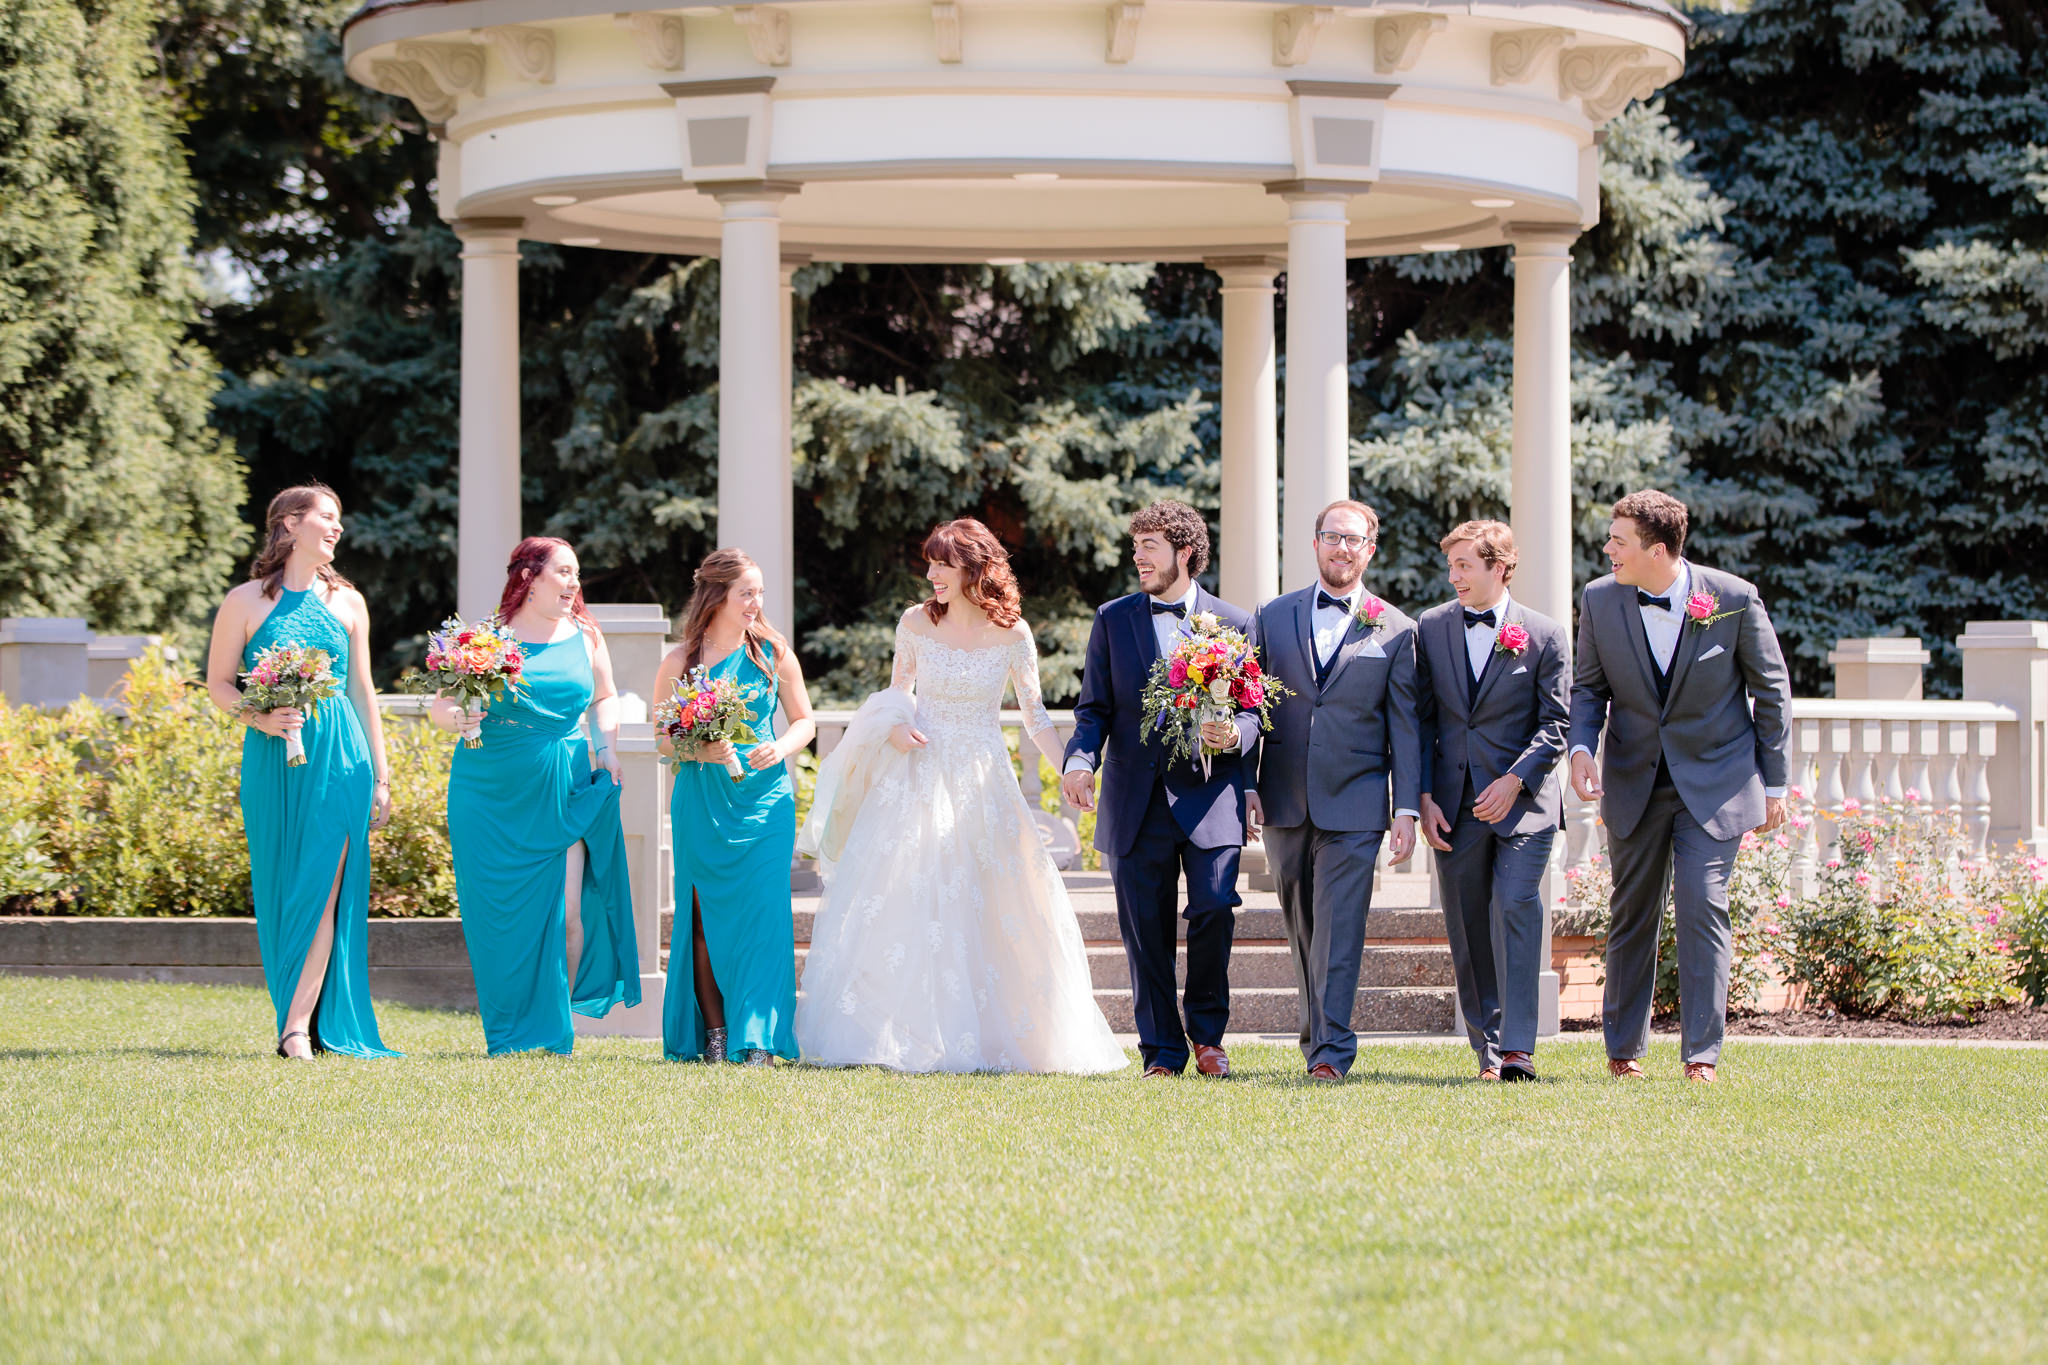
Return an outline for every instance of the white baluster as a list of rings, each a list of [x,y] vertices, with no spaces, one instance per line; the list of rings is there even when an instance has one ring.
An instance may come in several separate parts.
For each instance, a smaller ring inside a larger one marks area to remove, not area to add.
[[[1803,897],[1812,894],[1815,881],[1816,851],[1815,847],[1817,806],[1813,794],[1816,789],[1816,757],[1820,742],[1818,723],[1811,721],[1795,721],[1790,728],[1792,747],[1788,793],[1789,814],[1804,824],[1790,830],[1792,856],[1790,870],[1793,896]]]
[[[1964,784],[1966,837],[1972,858],[1982,858],[1991,852],[1988,846],[1992,820],[1990,774],[1991,761],[1996,755],[1996,723],[1986,722],[1968,726],[1976,741],[1967,760],[1968,773]]]
[[[1816,756],[1817,774],[1815,797],[1816,860],[1822,866],[1836,857],[1840,836],[1840,816],[1845,798],[1842,779],[1842,763],[1849,746],[1849,726],[1843,722],[1828,720],[1819,723],[1820,743]]]
[[[1938,844],[1943,854],[1952,856],[1958,853],[1955,831],[1961,828],[1963,795],[1963,760],[1967,752],[1968,725],[1960,723],[1945,723],[1940,726],[1942,743],[1935,780],[1937,792],[1934,815],[1939,836]]]
[[[1939,751],[1939,724],[1924,722],[1911,722],[1906,726],[1907,744],[1903,775],[1906,807],[1915,827],[1923,827],[1933,802],[1931,760]]]

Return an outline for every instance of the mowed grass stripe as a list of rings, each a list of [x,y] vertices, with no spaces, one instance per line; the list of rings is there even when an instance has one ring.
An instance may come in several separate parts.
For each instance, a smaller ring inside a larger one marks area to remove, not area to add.
[[[407,1059],[289,1066],[268,1055],[266,999],[250,990],[0,977],[0,1354],[23,1359],[1105,1359],[1390,1358],[1436,1360],[2007,1360],[2048,1356],[2046,1052],[1732,1044],[1720,1087],[1684,1087],[1672,1048],[1654,1050],[1647,1085],[1610,1083],[1594,1042],[1545,1046],[1540,1086],[1480,1087],[1458,1047],[1367,1047],[1349,1086],[1308,1087],[1290,1048],[1240,1048],[1233,1082],[997,1076],[943,1077],[665,1065],[654,1043],[593,1039],[573,1057],[484,1058],[475,1017],[385,1008],[385,1035]]]

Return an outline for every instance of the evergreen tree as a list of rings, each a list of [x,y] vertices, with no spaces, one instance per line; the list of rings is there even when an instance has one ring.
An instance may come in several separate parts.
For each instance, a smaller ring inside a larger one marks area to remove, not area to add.
[[[15,0],[0,9],[0,614],[84,616],[100,630],[140,630],[206,619],[247,536],[237,514],[243,496],[240,467],[205,418],[215,384],[211,359],[184,337],[197,305],[188,253],[192,194],[148,45],[150,8],[137,0]]]

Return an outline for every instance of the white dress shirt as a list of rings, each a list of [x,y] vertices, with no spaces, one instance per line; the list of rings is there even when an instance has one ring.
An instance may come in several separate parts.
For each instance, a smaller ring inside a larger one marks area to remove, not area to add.
[[[1476,682],[1483,677],[1496,643],[1500,626],[1505,622],[1511,598],[1504,593],[1490,608],[1494,614],[1495,620],[1493,625],[1466,623],[1464,632],[1471,680]]]
[[[1345,605],[1341,608],[1317,604],[1311,616],[1311,636],[1318,666],[1327,666],[1341,645],[1358,605],[1360,586],[1355,584],[1347,594],[1329,594],[1341,598]],[[1319,580],[1316,589],[1317,593],[1329,593],[1328,587]]]

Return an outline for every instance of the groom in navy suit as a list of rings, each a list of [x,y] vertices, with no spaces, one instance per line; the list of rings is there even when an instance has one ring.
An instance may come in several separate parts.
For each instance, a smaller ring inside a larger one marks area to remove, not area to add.
[[[1248,712],[1202,725],[1202,740],[1217,753],[1205,778],[1198,759],[1168,763],[1162,744],[1141,739],[1142,694],[1154,666],[1200,613],[1213,613],[1228,627],[1249,633],[1248,614],[1201,589],[1194,580],[1209,562],[1208,528],[1194,508],[1166,500],[1142,509],[1129,524],[1141,590],[1099,607],[1088,643],[1074,735],[1067,748],[1062,788],[1076,809],[1098,811],[1094,843],[1111,871],[1131,977],[1135,1017],[1146,1078],[1180,1074],[1192,1052],[1201,1075],[1228,1076],[1223,1040],[1229,1013],[1228,963],[1238,897],[1236,884],[1245,828],[1245,759],[1258,738],[1257,720]],[[1177,1009],[1175,995],[1178,884],[1184,874],[1188,889],[1185,987]]]

